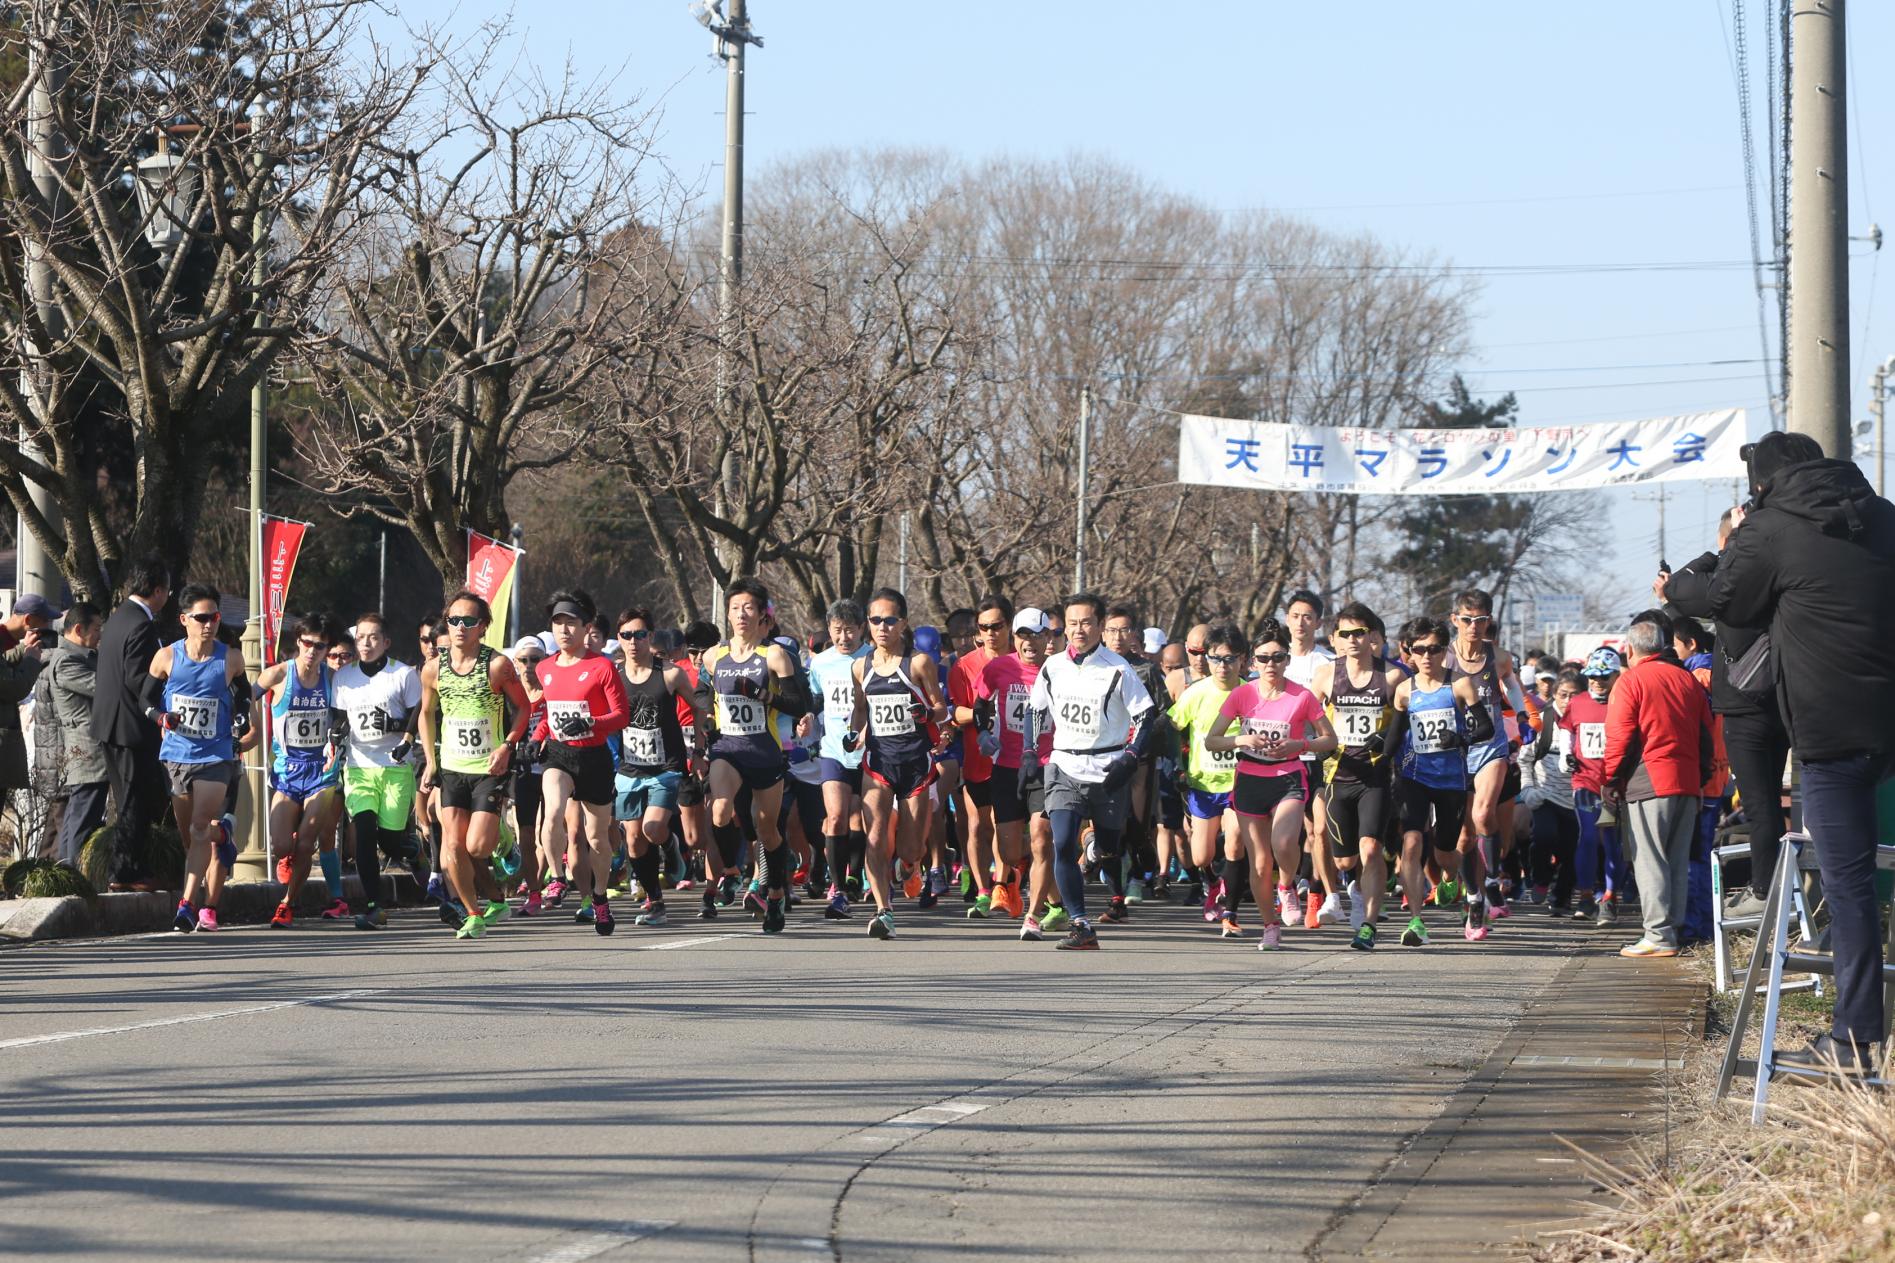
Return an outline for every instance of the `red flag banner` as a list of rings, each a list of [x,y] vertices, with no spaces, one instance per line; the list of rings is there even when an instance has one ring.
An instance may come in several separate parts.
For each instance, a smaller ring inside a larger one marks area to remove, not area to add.
[[[492,609],[492,621],[483,639],[486,644],[497,649],[506,650],[507,605],[511,595],[511,581],[517,553],[511,544],[481,534],[470,529],[466,532],[468,539],[466,586],[487,601]]]
[[[262,521],[265,581],[265,607],[263,613],[263,647],[265,664],[276,662],[282,619],[295,566],[307,528],[306,524],[267,516]]]

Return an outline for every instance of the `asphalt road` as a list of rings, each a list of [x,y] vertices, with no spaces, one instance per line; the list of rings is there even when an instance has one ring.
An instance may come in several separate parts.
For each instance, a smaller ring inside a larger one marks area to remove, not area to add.
[[[934,913],[899,910],[899,938],[883,945],[799,907],[785,936],[765,939],[746,917],[599,936],[566,918],[507,921],[477,943],[456,943],[430,912],[402,911],[380,936],[324,923],[48,945],[0,952],[0,1256],[105,1259],[900,1260],[973,1258],[1202,1259],[1313,1256],[1356,1198],[1443,1106],[1583,939],[1570,925],[1517,915],[1484,944],[1465,944],[1443,918],[1431,948],[1351,952],[1345,928],[1291,932],[1281,954],[1220,940],[1190,910],[1149,904],[1091,955],[1016,941],[1017,922],[965,922],[957,901]]]

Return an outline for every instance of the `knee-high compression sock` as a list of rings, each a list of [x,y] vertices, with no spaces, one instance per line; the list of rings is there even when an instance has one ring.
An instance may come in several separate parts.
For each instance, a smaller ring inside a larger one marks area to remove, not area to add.
[[[362,885],[363,897],[368,909],[374,909],[380,901],[381,891],[378,850],[378,844],[381,836],[375,812],[369,811],[356,814],[353,818],[356,870]]]
[[[648,845],[642,855],[634,855],[630,863],[634,874],[643,889],[646,899],[655,905],[663,905],[664,899],[662,879],[661,850],[657,847]]]
[[[318,858],[325,885],[332,901],[343,898],[342,870],[341,856],[338,850],[319,851]]]
[[[764,883],[767,891],[787,890],[790,872],[789,861],[791,851],[787,843],[780,843],[775,849],[763,852],[763,863]]]
[[[1074,920],[1085,920],[1085,892],[1084,877],[1080,867],[1080,816],[1076,811],[1056,810],[1049,813],[1054,845],[1054,874],[1062,905]]]
[[[742,832],[739,826],[734,823],[726,825],[711,825],[712,840],[717,847],[724,866],[728,869],[734,869],[738,864],[743,844]]]
[[[839,888],[846,874],[848,863],[847,858],[849,843],[848,835],[825,835],[823,841],[823,850],[829,873],[829,887]]]
[[[1214,865],[1204,865],[1200,866],[1194,866],[1189,870],[1193,880],[1201,884],[1208,890],[1218,877]]]
[[[1122,835],[1119,831],[1102,829],[1095,825],[1094,839],[1099,861],[1099,869],[1102,880],[1114,899],[1123,899],[1126,885],[1120,851]]]
[[[1245,896],[1251,893],[1251,875],[1249,863],[1229,863],[1225,873],[1222,903],[1226,916],[1234,919]]]
[[[1495,836],[1482,834],[1476,837],[1478,850],[1485,869],[1485,882],[1488,887],[1497,890],[1499,877],[1502,873],[1499,839]]]
[[[1477,851],[1462,852],[1460,868],[1464,897],[1471,900],[1479,896],[1481,890],[1480,875],[1480,860]]]
[[[849,848],[846,869],[847,874],[853,874],[859,879],[863,878],[865,861],[867,850],[867,837],[865,831],[853,830],[848,835]]]

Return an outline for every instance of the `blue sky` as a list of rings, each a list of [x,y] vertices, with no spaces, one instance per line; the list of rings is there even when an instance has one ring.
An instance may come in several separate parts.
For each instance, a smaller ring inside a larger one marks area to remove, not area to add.
[[[1609,6],[1500,3],[1199,6],[963,0],[936,5],[753,0],[750,18],[767,45],[751,54],[747,75],[749,172],[817,146],[934,145],[969,157],[1100,152],[1221,209],[1272,207],[1339,231],[1363,231],[1461,266],[1741,263],[1745,266],[1482,276],[1468,379],[1477,395],[1518,390],[1526,423],[1590,422],[1745,405],[1756,428],[1768,414],[1749,250],[1727,2],[1699,0]],[[609,74],[663,110],[658,151],[685,182],[715,191],[721,178],[722,70],[682,0],[556,0],[510,10],[528,56],[551,70],[569,57],[582,74]],[[1851,73],[1851,233],[1895,216],[1895,141],[1875,124],[1895,117],[1895,89],[1871,51],[1895,46],[1895,7],[1855,4],[1850,10]],[[1856,243],[1851,267],[1855,416],[1866,417],[1868,372],[1895,348],[1895,318],[1869,246]],[[1646,589],[1659,550],[1654,492],[1608,492],[1612,535],[1598,543],[1623,576],[1627,602]],[[1675,565],[1709,544],[1729,483],[1669,493],[1666,550]],[[463,26],[510,11],[488,0],[400,0],[405,21]],[[1763,26],[1752,18],[1752,64],[1762,96]]]

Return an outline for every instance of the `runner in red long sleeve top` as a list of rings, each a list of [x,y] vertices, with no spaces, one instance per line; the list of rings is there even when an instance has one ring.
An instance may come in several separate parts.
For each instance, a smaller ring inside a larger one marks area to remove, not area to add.
[[[544,699],[544,710],[532,734],[534,740],[554,740],[578,748],[603,746],[608,737],[625,728],[629,718],[629,705],[618,670],[606,655],[594,652],[567,664],[561,655],[549,656],[538,665],[538,676]],[[589,731],[576,735],[584,725],[574,725],[572,720],[582,714],[590,720]]]

